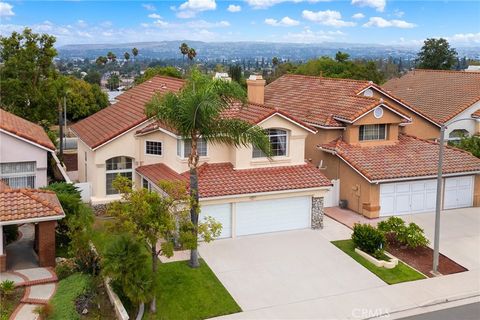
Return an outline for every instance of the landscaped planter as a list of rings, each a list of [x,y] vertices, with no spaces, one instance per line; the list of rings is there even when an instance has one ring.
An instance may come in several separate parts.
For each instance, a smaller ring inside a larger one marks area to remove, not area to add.
[[[386,252],[384,252],[385,255],[390,258],[390,261],[380,260],[357,248],[355,248],[355,252],[373,264],[378,267],[382,267],[387,269],[391,269],[395,268],[398,264],[399,260],[390,254]]]

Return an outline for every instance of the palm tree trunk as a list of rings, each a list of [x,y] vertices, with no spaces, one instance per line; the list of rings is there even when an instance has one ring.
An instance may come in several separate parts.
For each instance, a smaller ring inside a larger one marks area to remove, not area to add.
[[[191,153],[189,158],[190,174],[190,195],[192,200],[190,209],[191,221],[193,223],[195,236],[194,238],[195,244],[191,250],[190,261],[190,267],[195,268],[199,268],[198,249],[198,226],[199,204],[198,181],[198,171],[197,173],[198,160],[197,139],[196,135],[192,135],[191,146]]]
[[[154,277],[153,281],[155,282],[156,275],[158,267],[158,261],[156,249],[156,244],[152,244],[151,247],[152,265],[153,277]],[[156,297],[154,292],[153,297],[150,306],[150,312],[152,313],[156,313]]]

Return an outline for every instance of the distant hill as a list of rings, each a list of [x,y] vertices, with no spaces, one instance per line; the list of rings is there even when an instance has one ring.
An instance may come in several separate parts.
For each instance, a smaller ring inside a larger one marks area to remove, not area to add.
[[[185,42],[196,50],[198,59],[203,60],[233,60],[270,58],[276,56],[283,59],[298,60],[304,60],[325,55],[332,56],[339,50],[349,53],[352,58],[358,58],[401,57],[407,59],[413,59],[418,51],[418,47],[393,46],[369,44],[357,44],[328,42],[316,44],[288,43],[246,42],[216,42],[180,41],[167,41],[109,44],[77,44],[65,45],[58,48],[60,58],[95,58],[100,55],[104,55],[109,51],[113,51],[120,59],[125,51],[131,52],[131,49],[135,47],[139,49],[139,58],[171,59],[182,59],[178,48],[181,43]],[[480,58],[480,47],[469,47],[467,48],[456,48],[460,57],[466,56],[470,58]]]

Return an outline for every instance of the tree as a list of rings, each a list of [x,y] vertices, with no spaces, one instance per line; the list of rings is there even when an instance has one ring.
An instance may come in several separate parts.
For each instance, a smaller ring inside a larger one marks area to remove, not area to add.
[[[475,156],[479,158],[480,158],[480,137],[478,136],[472,136],[468,137],[462,137],[460,141],[456,141],[452,143],[451,144],[456,147],[467,151],[471,153]]]
[[[348,60],[350,56],[348,53],[343,53],[345,52],[338,51],[335,56],[335,60],[338,62],[344,62]]]
[[[120,80],[118,75],[114,73],[111,73],[110,76],[107,81],[107,85],[110,90],[114,90],[118,89],[118,88],[120,84]]]
[[[189,52],[189,47],[186,43],[182,43],[180,47],[179,48],[180,51],[182,55],[183,62],[184,64],[185,57]]]
[[[273,57],[272,59],[272,63],[274,71],[274,75],[276,74],[276,70],[279,63],[279,59],[277,57]]]
[[[104,65],[108,62],[108,58],[104,56],[100,56],[96,59],[96,63],[98,66],[102,66]]]
[[[124,55],[125,60],[128,62],[130,58],[130,54],[127,52],[125,52]]]
[[[186,187],[182,182],[171,183],[160,180],[159,184],[166,195],[150,191],[144,188],[134,190],[131,181],[125,177],[119,176],[114,180],[113,185],[122,195],[122,201],[112,203],[108,208],[108,213],[117,218],[118,225],[124,230],[144,243],[151,255],[153,276],[156,275],[158,267],[158,257],[162,255],[168,257],[172,256],[176,239],[188,249],[197,243],[192,237],[193,225],[188,218],[188,203],[190,202]],[[206,224],[202,224],[201,235],[206,242],[210,241],[221,233],[221,225],[209,219]],[[151,312],[156,312],[156,300],[153,296],[150,308]]]
[[[101,83],[101,75],[99,72],[92,69],[88,71],[88,72],[83,79],[84,80],[89,83],[92,84],[100,85]]]
[[[108,61],[113,62],[117,61],[116,60],[116,55],[112,52],[110,51],[108,52],[106,58],[107,56]]]
[[[182,78],[181,74],[176,68],[172,66],[167,66],[169,67],[155,67],[147,68],[143,74],[135,79],[135,83],[138,84],[142,83],[151,78],[158,75],[178,78]]]
[[[98,84],[89,84],[88,82],[71,77],[65,77],[66,87],[68,91],[66,95],[67,114],[67,118],[76,121],[86,117],[108,106],[108,96],[103,92],[101,90]]]
[[[138,54],[139,54],[139,50],[135,47],[132,49],[132,53],[134,57],[135,60]]]
[[[188,159],[190,182],[190,218],[193,225],[194,243],[191,249],[190,267],[199,267],[197,244],[198,222],[199,212],[198,173],[199,157],[197,145],[201,137],[208,143],[220,143],[236,147],[253,145],[257,147],[268,155],[270,154],[270,144],[267,136],[262,128],[242,120],[222,117],[222,113],[230,107],[232,101],[237,100],[242,103],[246,103],[246,93],[237,82],[229,82],[219,79],[212,79],[200,73],[197,69],[193,69],[183,89],[178,93],[169,92],[161,96],[155,96],[147,106],[147,114],[155,117],[178,131],[183,138],[189,140],[191,144],[191,149]]]
[[[187,55],[189,60],[193,63],[193,61],[195,58],[197,54],[194,48],[189,48],[188,53]]]
[[[56,71],[53,62],[53,58],[58,54],[54,47],[55,41],[55,37],[45,34],[34,34],[31,29],[25,28],[22,33],[13,32],[10,37],[6,37],[0,36],[0,42],[1,52],[0,57],[3,64],[0,68],[0,99],[2,107],[15,114],[34,122],[45,119],[52,123],[57,119],[57,109],[53,107],[57,105],[54,83],[56,75]]]
[[[455,49],[450,47],[450,45],[446,39],[441,38],[437,39],[433,38],[429,38],[423,42],[425,43],[418,54],[418,68],[423,69],[448,70],[452,68],[456,64],[457,53]]]
[[[238,82],[236,83],[242,84],[242,67],[239,65],[230,65],[229,70],[229,72],[228,72],[233,81]]]

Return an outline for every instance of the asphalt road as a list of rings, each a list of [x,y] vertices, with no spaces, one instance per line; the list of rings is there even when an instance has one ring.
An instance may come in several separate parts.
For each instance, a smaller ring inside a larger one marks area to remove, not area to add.
[[[399,320],[480,320],[480,303],[473,303],[465,305],[431,312],[413,316],[407,317]]]

